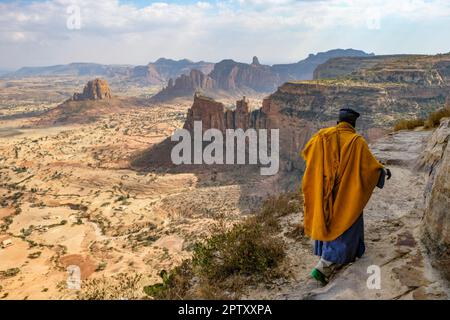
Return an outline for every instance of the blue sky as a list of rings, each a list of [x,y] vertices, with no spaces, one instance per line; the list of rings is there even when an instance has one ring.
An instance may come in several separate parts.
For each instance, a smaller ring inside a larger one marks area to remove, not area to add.
[[[80,61],[104,63],[144,64],[162,57],[178,59],[205,60],[214,62],[229,58],[249,63],[254,55],[258,56],[261,62],[267,64],[293,62],[303,59],[309,54],[336,48],[355,48],[379,54],[412,53],[432,54],[450,52],[448,37],[450,26],[450,1],[446,0],[239,0],[196,1],[190,0],[169,1],[123,0],[57,0],[23,1],[3,0],[0,4],[0,45],[1,51],[0,68],[14,69],[23,66],[51,65]]]

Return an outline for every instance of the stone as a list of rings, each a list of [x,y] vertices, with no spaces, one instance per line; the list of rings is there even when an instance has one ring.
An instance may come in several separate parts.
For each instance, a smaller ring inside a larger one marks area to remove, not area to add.
[[[428,144],[424,153],[433,155],[424,157],[429,161],[430,174],[427,189],[425,193],[425,209],[423,223],[423,235],[422,239],[432,258],[432,264],[450,281],[450,212],[449,208],[450,200],[450,148],[448,143],[450,135],[450,118],[443,118],[439,126],[430,138],[433,142]]]
[[[111,99],[111,92],[107,81],[100,79],[96,79],[88,82],[84,88],[82,93],[76,93],[72,96],[74,101],[92,100],[96,100]]]

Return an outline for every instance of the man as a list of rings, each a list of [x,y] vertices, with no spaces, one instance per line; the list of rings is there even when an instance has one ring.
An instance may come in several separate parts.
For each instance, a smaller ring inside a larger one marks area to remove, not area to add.
[[[356,121],[360,114],[352,109],[340,109],[338,125],[323,129],[314,135],[306,145],[302,153],[306,163],[306,167],[302,182],[302,189],[304,197],[304,224],[305,234],[311,237],[314,241],[314,253],[321,258],[311,273],[312,277],[323,284],[328,283],[330,277],[337,268],[354,261],[362,256],[365,250],[363,220],[362,213],[375,187],[383,188],[385,176],[391,177],[390,169],[384,169],[383,165],[375,159],[363,137],[355,132]]]

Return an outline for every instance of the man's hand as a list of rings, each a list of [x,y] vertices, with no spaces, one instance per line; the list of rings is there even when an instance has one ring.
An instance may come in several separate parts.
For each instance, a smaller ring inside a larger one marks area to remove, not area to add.
[[[385,171],[386,169],[387,180],[389,180],[392,176],[392,174],[390,170],[386,168]]]

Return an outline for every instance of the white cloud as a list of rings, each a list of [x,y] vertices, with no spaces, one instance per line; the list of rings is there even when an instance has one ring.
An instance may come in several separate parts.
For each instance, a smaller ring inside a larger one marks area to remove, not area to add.
[[[384,23],[427,22],[447,29],[450,25],[450,2],[445,0],[287,0],[231,0],[215,2],[201,1],[185,4],[159,2],[140,8],[114,0],[91,1],[87,0],[51,0],[43,2],[29,3],[16,2],[0,3],[0,42],[4,63],[22,65],[67,61],[67,59],[128,63],[141,63],[162,56],[217,60],[230,57],[242,59],[257,54],[272,62],[285,60],[295,57],[296,61],[309,52],[330,48],[334,45],[349,44],[353,46],[369,45],[369,39],[360,39],[362,32],[378,32],[385,37],[393,37],[392,31],[384,31]],[[80,6],[81,30],[68,30],[67,25],[67,8],[74,4]],[[338,30],[343,28],[349,33],[335,40]]]

